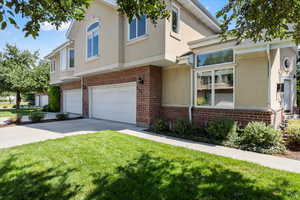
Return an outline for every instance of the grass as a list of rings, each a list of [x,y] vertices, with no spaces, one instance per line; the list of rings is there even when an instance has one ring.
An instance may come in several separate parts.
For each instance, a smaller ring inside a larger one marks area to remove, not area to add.
[[[98,133],[69,137],[0,150],[0,199],[10,200],[25,199],[38,200],[42,199],[53,200],[59,199],[94,200],[194,200],[199,199],[208,200],[227,200],[248,199],[273,200],[300,199],[300,174],[296,174],[267,168],[254,164],[167,145],[154,142],[122,134],[112,131],[106,131]]]

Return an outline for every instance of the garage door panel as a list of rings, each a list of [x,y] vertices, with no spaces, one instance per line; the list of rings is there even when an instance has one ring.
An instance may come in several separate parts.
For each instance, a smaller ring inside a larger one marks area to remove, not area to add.
[[[67,90],[63,91],[64,105],[63,104],[64,112],[67,112],[77,114],[82,114],[82,103],[81,90],[79,89],[75,89],[77,90]]]
[[[95,118],[104,119],[123,122],[132,123],[136,123],[136,86],[137,85],[134,83],[129,84],[112,85],[107,87],[95,87],[91,88],[91,116]]]

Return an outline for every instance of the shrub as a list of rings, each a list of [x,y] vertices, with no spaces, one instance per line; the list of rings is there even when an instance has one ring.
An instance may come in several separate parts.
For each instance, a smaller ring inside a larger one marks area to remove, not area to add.
[[[235,137],[237,134],[237,123],[233,120],[225,118],[221,118],[214,121],[209,122],[207,128],[208,137],[212,139],[217,141],[232,140],[231,138]]]
[[[45,105],[45,107],[44,105],[42,111],[46,112],[50,112],[49,105]]]
[[[56,113],[56,118],[59,120],[65,120],[69,119],[69,114],[67,113],[58,113],[57,115]]]
[[[282,133],[279,131],[275,129],[270,126],[268,126],[264,123],[260,122],[250,122],[246,127],[241,134],[239,138],[239,144],[241,149],[259,152],[262,153],[271,153],[269,154],[278,153],[283,153],[285,150],[285,146],[284,148],[282,137]]]
[[[41,112],[32,112],[31,114],[30,112],[29,119],[33,122],[38,122],[42,121],[45,117],[45,113]]]
[[[287,137],[288,135],[287,140],[288,146],[293,149],[295,149],[294,148],[298,150],[300,147],[300,120],[289,120],[288,125],[287,129],[286,127]]]
[[[176,120],[176,122],[174,124],[172,129],[173,131],[174,132],[180,135],[182,135],[191,134],[193,131],[193,127],[191,123],[189,121],[185,120]]]
[[[13,105],[12,108],[16,109],[16,105]]]
[[[49,101],[49,108],[51,112],[59,112],[60,110],[60,88],[57,86],[50,86],[48,91]]]
[[[168,123],[168,122],[162,119],[159,119],[155,121],[153,125],[153,130],[158,133],[160,133],[165,132],[169,130]]]

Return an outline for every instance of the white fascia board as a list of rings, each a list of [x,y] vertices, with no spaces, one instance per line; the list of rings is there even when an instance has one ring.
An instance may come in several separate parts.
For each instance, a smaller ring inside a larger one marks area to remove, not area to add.
[[[196,5],[193,1],[189,0],[178,0],[178,2],[179,2],[191,12],[200,20],[207,26],[213,30],[214,31],[218,33],[221,31],[219,24],[218,24],[216,19],[214,19],[214,20],[210,17],[203,11],[204,7],[199,3],[199,5]]]
[[[45,59],[49,59],[55,54],[65,48],[70,44],[71,44],[71,41],[68,41],[62,44],[56,48],[49,54],[44,57]]]

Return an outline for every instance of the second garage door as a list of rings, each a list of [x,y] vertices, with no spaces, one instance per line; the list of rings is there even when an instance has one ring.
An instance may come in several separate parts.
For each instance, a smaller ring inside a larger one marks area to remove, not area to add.
[[[72,90],[64,90],[63,93],[63,108],[64,112],[72,113],[77,114],[82,114],[82,102],[81,89],[76,89]]]
[[[136,123],[136,82],[131,82],[133,83],[117,84],[104,86],[94,87],[90,87],[90,117],[96,118],[116,121],[130,123]]]

